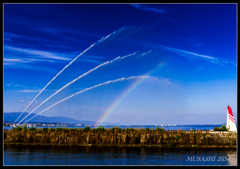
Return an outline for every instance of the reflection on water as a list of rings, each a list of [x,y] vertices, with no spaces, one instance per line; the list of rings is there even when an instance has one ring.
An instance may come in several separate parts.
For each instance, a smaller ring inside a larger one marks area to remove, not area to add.
[[[237,165],[237,155],[236,150],[218,149],[178,149],[156,148],[134,147],[89,147],[67,146],[21,146],[6,145],[4,148],[4,165]],[[215,157],[213,161],[205,160],[209,157]],[[225,160],[218,160],[221,158]]]

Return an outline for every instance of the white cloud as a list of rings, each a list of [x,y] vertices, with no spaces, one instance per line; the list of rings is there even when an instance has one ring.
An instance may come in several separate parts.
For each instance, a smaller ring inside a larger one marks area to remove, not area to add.
[[[8,93],[16,92],[25,93],[36,93],[41,91],[43,89],[35,89],[37,88],[33,89],[28,89],[28,87],[25,88],[27,89],[17,90],[5,91]],[[52,90],[46,89],[43,91],[51,91],[49,92],[58,91],[53,89]],[[30,103],[30,101],[27,102]]]
[[[63,45],[64,44],[69,43],[84,42],[82,41],[77,40],[73,41],[73,39],[76,39],[74,38],[69,38],[65,36],[59,36],[63,38],[64,38],[64,40],[56,40],[45,38],[34,37],[25,35],[24,36],[22,35],[6,32],[4,32],[4,40],[10,41],[11,40],[15,39],[15,38],[31,40],[31,41],[35,41],[42,42],[44,46],[47,46],[48,43],[50,47],[52,46],[53,47],[59,47],[57,46],[56,46],[56,42],[57,44],[60,43]],[[69,48],[71,47],[60,46],[65,48]],[[66,41],[65,39],[69,40],[70,40],[72,41]],[[49,44],[50,42],[52,45]],[[54,45],[52,44],[53,42],[54,44]]]
[[[31,49],[21,48],[9,46],[4,46],[4,49],[6,49],[12,52],[12,51],[15,52],[25,53],[26,54],[33,55],[37,56],[41,58],[46,58],[50,59],[61,60],[65,61],[72,60],[71,58],[65,56],[67,56],[67,55],[56,53],[44,51]]]
[[[172,83],[171,84],[170,79],[163,78],[155,76],[149,76],[148,80],[150,81],[154,81],[158,82],[162,85],[171,85]]]
[[[20,99],[22,100],[18,100],[18,102],[25,102],[27,100]]]
[[[23,92],[23,93],[34,93],[34,92],[40,92],[41,89],[35,89],[35,90],[24,89],[24,90],[17,90],[17,91],[15,91],[15,92]],[[14,91],[13,92],[14,92]]]
[[[227,64],[230,63],[234,65],[236,65],[236,63],[232,61],[225,59],[215,57],[207,55],[201,54],[194,52],[184,50],[170,47],[165,46],[161,45],[157,45],[160,47],[162,47],[166,49],[186,57],[193,56],[195,56],[199,58],[205,59],[205,60],[215,64],[219,64],[223,66],[223,64]]]
[[[8,62],[4,62],[4,69],[10,68],[13,69],[32,69],[38,71],[44,71],[54,73],[58,72],[57,71],[51,67],[47,67],[36,65],[38,66],[34,65],[35,66],[28,64],[33,62],[27,61],[25,61],[29,59],[21,59],[23,60],[19,59],[21,60],[13,60],[9,62],[8,60]],[[50,61],[48,62],[55,62],[52,60]],[[31,58],[30,60],[32,61]],[[35,59],[38,60],[40,59]]]
[[[56,53],[45,51],[29,49],[13,47],[14,46],[5,46],[5,51],[10,52],[14,53],[13,54],[8,54],[10,53],[5,54],[4,59],[4,65],[9,65],[24,64],[36,62],[53,62],[64,61],[68,61],[72,60],[73,57],[79,54],[75,54],[76,52],[69,54]],[[98,60],[100,59],[104,59],[104,57],[100,56],[93,56],[85,55],[81,57],[76,61],[87,62],[97,63],[100,64],[104,62],[100,61]],[[30,57],[25,56],[25,58],[9,58],[9,55],[11,56],[11,55],[15,57],[18,53],[30,54]],[[38,56],[32,59],[32,55]],[[25,66],[27,69],[28,67],[27,65],[27,67]]]
[[[13,65],[19,63],[24,63],[39,62],[56,62],[55,60],[41,59],[25,58],[8,58],[4,57],[4,65]]]
[[[199,57],[201,57],[207,59],[213,60],[217,61],[217,58],[211,56],[205,55],[200,54],[184,50],[180,49],[173,48],[161,45],[158,46],[160,46],[170,50],[178,53],[182,53],[192,55]]]

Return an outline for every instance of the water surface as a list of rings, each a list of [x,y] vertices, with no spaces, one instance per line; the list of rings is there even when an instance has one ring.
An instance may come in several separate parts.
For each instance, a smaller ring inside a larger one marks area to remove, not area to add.
[[[224,149],[188,149],[160,148],[138,147],[91,147],[69,146],[27,146],[5,145],[4,148],[4,165],[237,165],[237,154],[236,150]]]

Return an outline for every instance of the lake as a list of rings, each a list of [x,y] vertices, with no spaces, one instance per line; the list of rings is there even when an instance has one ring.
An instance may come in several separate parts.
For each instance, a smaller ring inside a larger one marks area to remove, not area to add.
[[[139,147],[91,147],[69,146],[43,146],[37,145],[33,146],[5,145],[4,148],[4,165],[54,165],[122,165],[189,165],[218,165],[222,166],[229,165],[237,165],[237,151],[228,149],[209,149],[191,148],[187,149],[175,148],[161,148]]]

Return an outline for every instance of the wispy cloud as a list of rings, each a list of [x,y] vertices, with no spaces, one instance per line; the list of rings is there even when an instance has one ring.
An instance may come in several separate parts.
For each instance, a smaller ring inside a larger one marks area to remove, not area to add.
[[[32,90],[28,89],[23,89],[25,90],[19,90],[13,91],[11,92],[16,92],[29,93],[33,93],[40,92],[42,90],[40,89],[36,89]]]
[[[13,52],[18,52],[26,54],[33,55],[37,56],[41,58],[45,58],[57,60],[61,60],[66,61],[71,60],[71,58],[67,57],[68,56],[63,54],[57,53],[56,53],[44,51],[32,49],[21,48],[10,46],[4,46],[4,49]]]
[[[36,101],[34,102],[30,105],[31,108],[35,108],[38,104],[39,103],[40,105],[41,102]],[[25,107],[32,101],[28,101],[27,104],[22,105]]]
[[[25,87],[25,86],[17,84],[15,85],[13,86],[15,87]]]
[[[201,42],[200,42],[197,40],[196,39],[183,36],[179,35],[178,37],[183,38],[180,40],[184,39],[184,42],[185,40],[187,44],[192,46],[201,47],[205,45]],[[207,50],[202,48],[201,48],[201,50]]]
[[[49,63],[60,62],[70,61],[71,60],[81,52],[73,52],[68,54],[53,52],[31,49],[22,48],[10,46],[5,46],[4,49],[4,66],[15,68],[34,69],[44,71],[48,71],[55,72],[52,67],[44,67],[38,64],[33,66],[32,64],[34,63],[47,62]],[[78,61],[83,62],[88,62],[100,64],[104,62],[101,60],[106,58],[99,56],[83,55],[82,57],[78,58]]]
[[[164,49],[178,54],[185,57],[189,58],[193,58],[198,59],[196,58],[201,58],[207,61],[215,64],[219,64],[223,66],[226,64],[232,64],[236,66],[236,62],[225,59],[212,56],[198,53],[181,49],[174,48],[167,46],[157,44],[153,43],[140,43],[136,42],[136,44],[153,48],[160,50],[158,49]]]
[[[215,61],[219,60],[215,57],[207,55],[200,54],[184,50],[180,49],[173,48],[161,45],[158,45],[172,51],[179,53],[187,54],[203,58],[210,60],[214,63],[214,61]]]
[[[5,66],[10,65],[16,65],[20,63],[24,64],[25,63],[40,62],[57,62],[53,60],[39,59],[34,59],[30,58],[22,59],[14,59],[4,58],[4,64]],[[94,59],[88,58],[79,58],[78,61],[83,62],[88,62],[100,64],[104,62],[102,61],[100,61],[93,58]]]
[[[57,73],[58,71],[51,67],[42,66],[38,65],[32,65],[28,63],[18,62],[4,62],[4,69],[10,68],[11,69],[33,69],[31,70],[42,71],[40,72],[44,71],[50,73]]]
[[[225,59],[215,57],[207,55],[201,54],[194,52],[192,52],[180,49],[173,48],[161,45],[158,45],[164,48],[174,52],[182,55],[183,56],[189,57],[190,56],[194,56],[205,59],[205,60],[215,64],[219,64],[223,66],[224,64],[228,64],[228,63],[232,64],[236,66],[236,63],[232,61]]]
[[[4,65],[14,65],[18,63],[24,63],[39,62],[56,62],[55,60],[41,59],[25,58],[5,58],[4,56]]]
[[[18,90],[4,91],[7,93],[19,92],[20,93],[38,93],[43,89],[29,89],[25,88],[27,89]],[[48,91],[53,92],[58,90],[54,90],[46,89],[43,91]]]
[[[144,5],[140,4],[130,4],[133,6],[141,10],[153,12],[158,13],[164,14],[169,12],[167,11],[166,8],[161,7],[163,8],[157,8]]]
[[[26,100],[21,99],[19,100],[17,101],[19,102],[25,102]]]
[[[149,76],[147,79],[147,81],[155,81],[155,84],[157,82],[162,85],[166,85],[164,86],[168,85],[171,85],[172,83],[171,84],[170,79],[160,77],[154,76]]]
[[[104,62],[103,61],[99,61],[105,59],[105,57],[99,56],[84,55],[82,57],[78,59],[78,61],[85,62],[89,62],[96,63],[100,64]]]
[[[81,40],[74,39],[76,38],[74,37],[68,37],[61,35],[62,36],[58,36],[58,40],[50,38],[43,38],[35,36],[22,35],[14,33],[4,32],[4,41],[9,41],[7,42],[13,41],[17,39],[22,39],[32,41],[42,42],[43,47],[44,46],[53,47],[70,48],[72,48],[64,44],[77,43],[81,43],[85,41]],[[63,39],[64,40],[59,40],[59,37],[62,37]],[[66,40],[67,38],[67,42]]]

